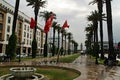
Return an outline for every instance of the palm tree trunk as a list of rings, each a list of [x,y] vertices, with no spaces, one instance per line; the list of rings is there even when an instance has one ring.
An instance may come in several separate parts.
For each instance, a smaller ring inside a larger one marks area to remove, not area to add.
[[[47,35],[45,35],[45,39],[44,50],[44,57],[47,57],[48,53],[48,33],[44,33]],[[45,23],[47,23],[47,19],[46,18]]]
[[[37,25],[37,18],[39,10],[39,8],[35,7],[34,11],[35,15],[35,24],[34,37],[34,41],[36,39],[36,35]]]
[[[66,54],[66,33],[65,35],[65,56]]]
[[[59,52],[60,44],[60,32],[58,30],[58,50]]]
[[[12,35],[10,36],[8,44],[6,53],[8,57],[9,55],[10,59],[15,59],[15,58],[16,53],[15,55],[16,51],[17,44],[16,46],[17,42],[17,37],[15,33],[17,20],[18,13],[19,5],[20,0],[16,0],[15,9],[14,13],[14,17],[12,27]]]
[[[58,45],[57,56],[57,64],[59,61],[60,49],[59,50],[60,46],[60,32],[58,28]]]
[[[37,45],[36,36],[37,24],[37,18],[39,10],[38,6],[37,8],[36,6],[34,10],[35,18],[35,26],[33,39],[32,44],[32,58],[35,58],[36,57],[37,49]],[[36,2],[35,4],[37,5]]]
[[[98,54],[99,50],[98,39],[98,24],[96,20],[95,25],[95,29],[96,27],[95,32],[95,36],[96,40],[95,45],[95,51],[96,59],[95,63],[98,64],[98,62],[97,58],[99,57],[99,52]]]
[[[100,42],[101,48],[101,59],[105,58],[104,57],[103,48],[103,29],[102,18],[100,21],[100,36],[101,44]]]
[[[112,15],[111,4],[111,0],[106,0],[106,5],[107,19],[107,25],[108,33],[109,47],[109,52],[108,59],[112,60],[116,60],[116,56],[114,52],[113,43],[113,38],[112,25]]]
[[[12,33],[13,35],[15,33],[16,25],[18,13],[19,6],[20,0],[16,0],[16,2],[15,9],[13,22]]]
[[[71,51],[70,50],[70,39],[68,39],[68,53],[69,55]]]
[[[52,56],[56,55],[55,54],[55,27],[53,27],[53,52]]]
[[[61,50],[61,55],[63,55],[63,32],[62,34],[62,39]]]
[[[101,0],[99,0],[98,4],[98,8],[100,16],[100,21],[99,19],[100,25],[100,38],[101,44],[100,42],[101,48],[101,59],[105,58],[104,57],[103,48],[103,29],[102,16],[103,8],[102,10],[103,6],[103,1]]]
[[[37,25],[37,15],[35,15],[35,24],[34,35],[34,41],[36,39],[36,35]]]
[[[47,57],[48,48],[47,44],[48,34],[47,32],[45,38],[44,51],[44,57]]]

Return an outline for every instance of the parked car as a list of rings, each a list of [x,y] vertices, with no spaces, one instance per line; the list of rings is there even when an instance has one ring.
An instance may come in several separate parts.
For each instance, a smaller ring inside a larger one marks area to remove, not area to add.
[[[4,53],[0,53],[0,56],[6,56],[6,54]]]
[[[52,53],[48,53],[48,57],[52,57]]]
[[[85,55],[85,51],[83,50],[81,50],[80,53],[81,55]]]
[[[9,62],[10,61],[10,57],[8,56],[4,53],[0,53],[0,61],[5,62]]]
[[[25,53],[21,53],[23,54],[19,54],[15,57],[19,58],[19,56],[22,58],[27,57],[27,54]]]

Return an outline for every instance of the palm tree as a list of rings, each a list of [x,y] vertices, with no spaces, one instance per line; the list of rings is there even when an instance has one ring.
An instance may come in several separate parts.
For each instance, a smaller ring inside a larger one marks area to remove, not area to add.
[[[16,48],[17,41],[17,37],[15,33],[16,27],[17,18],[18,14],[19,4],[20,0],[16,0],[16,2],[14,14],[13,24],[12,29],[12,35],[10,36],[7,48],[7,52],[6,53],[8,57],[9,55],[11,59],[14,59],[15,58]],[[11,46],[12,46],[12,47],[11,48]]]
[[[65,53],[64,53],[66,56],[66,42],[67,38],[66,40],[67,34],[66,30],[63,34],[65,39]]]
[[[41,8],[45,7],[46,1],[40,0],[26,0],[28,3],[27,7],[28,6],[32,6],[33,9],[34,7],[35,20],[35,24],[34,35],[32,43],[32,58],[35,58],[36,57],[37,47],[36,35],[37,25],[37,19],[38,13],[40,8],[43,7]]]
[[[76,42],[74,42],[74,53],[77,53],[78,51],[78,43]]]
[[[85,41],[85,45],[87,54],[88,54],[90,49],[89,48],[89,42],[87,38]]]
[[[86,47],[87,52],[88,51],[92,49],[92,47],[91,43],[93,42],[93,38],[94,28],[93,24],[87,24],[89,25],[85,28],[86,34],[86,39],[87,39],[85,43]]]
[[[57,27],[57,22],[54,21],[52,24],[53,30],[53,51],[52,49],[53,53],[52,56],[56,55],[55,54],[55,31]]]
[[[49,19],[51,15],[55,15],[54,16],[56,19],[56,14],[50,11],[51,12],[45,11],[44,12],[40,12],[40,17],[43,17],[45,21],[45,23],[46,23],[48,19]],[[45,38],[44,51],[44,57],[47,57],[48,49],[48,42],[47,44],[48,40],[48,33],[44,33],[46,34]]]
[[[68,54],[72,53],[71,52],[70,46],[70,42],[72,38],[72,33],[69,32],[67,35],[68,35]]]
[[[88,16],[88,21],[92,21],[94,28],[94,42],[95,40],[94,47],[94,52],[96,56],[96,64],[98,64],[97,58],[99,57],[98,52],[99,52],[98,39],[98,22],[99,18],[99,14],[95,9],[95,11],[91,13],[92,14]]]
[[[95,0],[91,2],[89,2],[93,4],[97,3],[98,11],[100,15],[99,19],[100,25],[100,34],[101,46],[101,58],[103,59],[104,58],[103,47],[103,27],[102,18],[103,6],[103,0]]]
[[[93,33],[94,35],[94,27],[92,23],[88,24],[89,25],[85,28],[86,34],[86,39],[85,43],[86,49],[86,53],[91,54],[89,55],[94,55],[93,48],[93,43],[95,43],[95,40],[93,40],[94,36]]]
[[[72,38],[71,42],[72,44],[72,53],[74,53],[74,46],[75,42]]]
[[[63,36],[65,32],[65,29],[62,29],[61,32],[62,39],[61,37],[62,41],[61,39],[61,49],[60,52],[61,50],[61,54],[62,56],[64,51],[63,46]]]
[[[113,37],[112,24],[112,13],[111,4],[111,0],[106,0],[106,5],[107,19],[107,27],[108,33],[109,47],[109,52],[108,59],[111,60],[116,60],[116,54],[114,53],[113,42]]]
[[[61,28],[59,23],[57,26],[58,38],[58,52],[56,53],[59,53],[60,43],[60,34]]]
[[[60,36],[61,28],[59,23],[57,26],[58,38],[58,42],[57,55],[57,62],[59,62],[60,49]]]
[[[42,11],[44,12],[40,12],[40,17],[44,18],[45,23],[46,23],[48,19],[49,19],[51,15],[54,15],[55,20],[56,18],[56,14],[51,11],[50,12],[48,11]]]
[[[85,29],[86,32],[88,32],[86,33],[90,35],[90,39],[88,40],[91,40],[93,43],[93,37],[94,29],[94,25],[92,23],[88,24],[88,25]]]

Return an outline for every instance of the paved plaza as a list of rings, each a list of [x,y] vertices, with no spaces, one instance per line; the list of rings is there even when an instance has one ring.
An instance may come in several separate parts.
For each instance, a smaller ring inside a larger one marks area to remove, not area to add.
[[[80,57],[76,59],[73,63],[70,64],[72,68],[73,67],[75,69],[79,70],[81,72],[81,76],[80,76],[77,78],[73,80],[120,80],[120,67],[117,66],[111,67],[106,66],[102,65],[98,64],[100,65],[95,65],[95,63],[90,57],[84,56],[80,56]]]
[[[95,63],[90,57],[86,56],[79,56],[76,60],[71,63],[61,63],[57,64],[53,63],[51,64],[49,63],[45,64],[41,63],[39,64],[37,63],[41,60],[37,61],[39,60],[33,61],[25,61],[20,63],[16,62],[13,62],[1,63],[0,66],[15,65],[33,65],[33,63],[39,66],[40,65],[47,65],[56,66],[63,67],[72,68],[77,70],[81,72],[81,75],[75,79],[73,80],[120,80],[120,68],[119,66],[107,67],[109,66],[99,65],[101,64],[97,65]]]

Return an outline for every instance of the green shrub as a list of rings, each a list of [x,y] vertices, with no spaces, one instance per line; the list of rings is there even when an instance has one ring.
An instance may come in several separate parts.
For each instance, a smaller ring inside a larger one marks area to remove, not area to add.
[[[60,62],[70,63],[74,61],[74,60],[80,56],[80,54],[72,54],[74,55],[70,55],[65,57],[60,58]]]
[[[9,39],[9,40],[6,52],[7,56],[10,56],[11,59],[15,59],[16,53],[17,40],[17,38],[16,34],[12,34]]]

